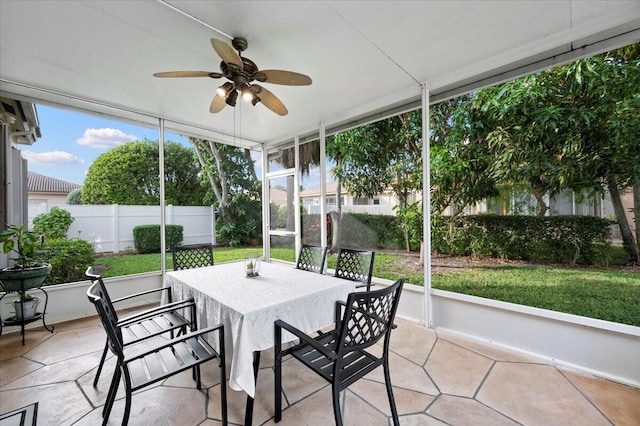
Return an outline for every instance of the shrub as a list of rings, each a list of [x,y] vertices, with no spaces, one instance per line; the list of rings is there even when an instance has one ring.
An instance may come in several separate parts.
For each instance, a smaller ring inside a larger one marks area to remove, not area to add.
[[[244,194],[235,194],[229,204],[228,208],[232,219],[230,223],[225,223],[221,217],[217,217],[216,228],[217,235],[219,240],[226,241],[231,247],[250,244],[251,240],[262,237],[262,217],[261,204],[259,200],[255,200]]]
[[[66,199],[65,204],[72,205],[82,205],[82,188],[76,188],[69,192]]]
[[[137,251],[142,254],[147,253],[160,253],[161,248],[160,237],[160,225],[140,225],[133,228],[134,246]],[[177,246],[183,241],[183,225],[166,225],[166,230],[165,234],[167,249]]]
[[[497,257],[506,259],[542,262],[550,262],[591,264],[602,260],[602,255],[610,243],[610,224],[609,220],[588,216],[514,216],[481,215],[452,218],[437,217],[432,220],[432,246],[435,251],[446,254]]]
[[[55,239],[45,240],[42,252],[45,257],[47,262],[51,264],[52,269],[50,274],[45,281],[46,284],[57,284],[73,282],[85,280],[85,272],[88,266],[92,265],[95,258],[95,250],[92,244],[83,240]]]
[[[54,207],[47,213],[43,213],[36,216],[33,220],[33,227],[35,232],[45,237],[45,239],[58,239],[65,238],[68,230],[74,220],[68,211],[58,207]]]

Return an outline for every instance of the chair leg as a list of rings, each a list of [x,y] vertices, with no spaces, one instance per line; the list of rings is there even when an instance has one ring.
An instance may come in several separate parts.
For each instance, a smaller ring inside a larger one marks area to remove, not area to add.
[[[342,426],[343,424],[339,400],[340,392],[337,384],[334,378],[334,382],[332,382],[332,396],[335,422],[336,426]]]
[[[226,376],[226,362],[225,349],[224,332],[224,328],[219,328],[219,360],[220,374],[221,396],[222,422],[223,426],[227,426],[228,422],[227,401]]]
[[[391,382],[390,377],[389,365],[388,364],[388,359],[385,359],[383,366],[385,381],[389,402],[393,420],[395,426],[399,426],[399,421]]]
[[[93,387],[97,387],[98,382],[106,357],[108,350],[108,340],[105,344],[105,345],[99,365],[93,383]]]
[[[124,368],[123,367],[124,373],[125,391],[126,395],[125,408],[122,420],[122,426],[127,426],[130,414],[132,402],[131,377],[130,378],[128,369]]]
[[[275,416],[274,421],[277,422],[281,421],[282,409],[282,387],[281,378],[282,374],[281,343],[281,329],[277,324],[274,328],[274,365],[275,369],[274,376],[274,380],[275,384],[274,389],[274,402]]]
[[[114,373],[110,387],[105,401],[105,405],[103,409],[102,416],[106,425],[117,393],[118,386],[120,381],[121,373],[118,366],[114,372]]]

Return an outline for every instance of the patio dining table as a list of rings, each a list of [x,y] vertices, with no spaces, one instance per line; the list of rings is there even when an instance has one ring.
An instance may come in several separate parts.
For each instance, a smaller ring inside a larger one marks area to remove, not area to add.
[[[259,275],[255,277],[247,276],[244,262],[229,262],[211,266],[167,272],[164,283],[171,287],[175,299],[192,298],[196,301],[198,328],[220,323],[224,324],[227,360],[230,360],[229,385],[232,389],[246,392],[248,397],[245,424],[251,423],[260,351],[274,347],[274,320],[281,319],[306,332],[313,332],[331,324],[334,318],[336,300],[346,300],[349,293],[355,290],[354,282],[320,274],[316,274],[296,269],[291,265],[261,261]],[[283,343],[295,339],[292,334],[283,335]]]

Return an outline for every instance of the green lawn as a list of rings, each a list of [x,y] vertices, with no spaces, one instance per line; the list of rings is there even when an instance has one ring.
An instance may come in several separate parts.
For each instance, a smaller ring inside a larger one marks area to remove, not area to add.
[[[487,298],[626,324],[640,326],[640,273],[618,268],[576,268],[549,266],[495,266],[468,268],[453,272],[433,272],[432,287],[440,289]],[[105,271],[102,276],[109,277],[160,270],[160,254],[122,255],[96,258],[95,266]],[[391,280],[402,278],[412,284],[423,285],[423,276],[420,267],[409,267],[403,254],[376,252],[374,276]],[[244,259],[245,253],[263,253],[260,247],[245,248],[214,248],[214,261],[218,263]],[[272,258],[295,262],[295,251],[290,248],[276,248],[271,250]],[[328,256],[327,268],[335,268],[335,256]],[[172,269],[172,254],[167,254],[167,268]]]

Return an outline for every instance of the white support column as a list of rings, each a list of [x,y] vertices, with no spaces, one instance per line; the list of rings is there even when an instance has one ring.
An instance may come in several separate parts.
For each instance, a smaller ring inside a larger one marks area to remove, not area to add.
[[[431,219],[430,174],[430,150],[429,127],[429,96],[426,82],[422,86],[422,114],[423,168],[423,189],[422,193],[423,211],[423,229],[424,251],[424,321],[429,328],[434,328],[433,318],[431,305]]]
[[[270,211],[268,201],[268,181],[266,177],[268,170],[268,155],[264,144],[261,145],[262,159],[262,210],[263,217],[262,221],[263,233],[263,256],[268,262],[270,259],[270,243],[269,236],[270,216],[269,218]]]
[[[299,141],[299,136],[294,136],[294,163],[295,169],[294,180],[294,198],[293,203],[294,209],[294,227],[296,234],[294,243],[295,253],[299,253],[301,242],[301,235],[302,231],[301,227],[300,206],[299,184],[301,166],[300,164]]]
[[[160,236],[161,242],[161,254],[166,253],[166,223],[165,200],[165,179],[164,156],[164,119],[159,119],[159,165],[160,187],[160,220],[161,232]],[[166,255],[161,255],[161,270],[164,274],[166,270]]]
[[[326,139],[324,122],[320,121],[319,126],[320,156],[320,222],[321,238],[320,243],[323,248],[328,246],[327,238],[326,217],[326,203],[325,205],[326,197]]]

